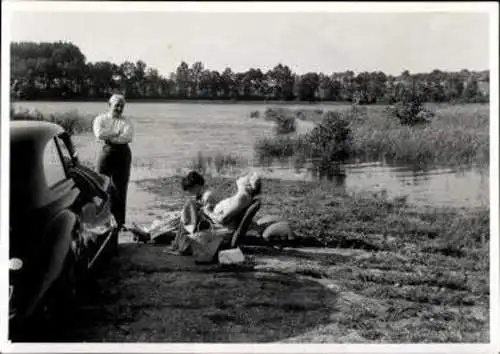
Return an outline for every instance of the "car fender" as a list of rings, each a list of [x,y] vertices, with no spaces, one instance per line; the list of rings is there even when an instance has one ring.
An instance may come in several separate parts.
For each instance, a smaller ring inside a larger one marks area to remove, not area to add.
[[[51,221],[44,236],[44,244],[48,246],[47,248],[43,247],[43,251],[48,253],[44,257],[47,261],[42,264],[41,277],[39,285],[27,307],[26,312],[27,317],[31,315],[39,304],[50,288],[62,273],[68,253],[72,251],[73,231],[77,223],[77,216],[72,212],[68,210],[63,210]]]

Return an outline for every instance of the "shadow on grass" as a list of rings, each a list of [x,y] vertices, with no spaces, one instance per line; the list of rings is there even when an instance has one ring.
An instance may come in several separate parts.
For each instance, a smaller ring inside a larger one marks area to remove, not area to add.
[[[114,259],[92,287],[82,303],[73,323],[58,337],[50,340],[74,342],[86,341],[95,342],[273,342],[299,336],[331,322],[331,316],[337,313],[337,294],[311,279],[315,274],[286,273],[260,270],[250,261],[241,266],[195,265],[191,257],[172,256],[166,253],[164,247],[148,245],[140,247],[130,244],[122,244],[120,248],[119,256]]]

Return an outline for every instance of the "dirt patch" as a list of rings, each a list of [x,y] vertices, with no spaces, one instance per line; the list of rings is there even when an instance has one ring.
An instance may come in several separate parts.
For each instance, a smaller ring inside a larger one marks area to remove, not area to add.
[[[92,298],[99,299],[96,303],[83,304],[79,316],[80,322],[65,334],[74,341],[121,342],[272,342],[292,339],[296,337],[314,339],[316,330],[331,323],[341,307],[338,293],[307,274],[302,275],[300,271],[308,267],[307,261],[292,268],[290,260],[285,257],[281,260],[249,254],[245,264],[233,267],[196,265],[191,257],[174,256],[167,254],[164,247],[148,245],[138,247],[132,244],[121,244],[118,258],[113,259],[107,270],[99,279],[93,291],[101,292]]]
[[[454,306],[419,303],[409,299],[366,296],[354,290],[356,284],[343,276],[347,265],[341,263],[325,268],[323,259],[332,255],[316,254],[295,249],[281,250],[276,255],[259,247],[243,247],[247,260],[239,266],[196,265],[191,257],[169,255],[165,247],[124,243],[120,247],[119,256],[114,258],[92,287],[77,316],[79,320],[66,328],[64,341],[119,342],[231,342],[344,343],[411,342],[407,339],[426,342],[442,342],[454,338],[456,342],[477,340],[479,332],[483,338],[489,335],[477,327],[488,321],[488,314],[483,306]],[[469,333],[449,329],[447,325],[459,324],[470,329]],[[423,333],[417,330],[421,326],[428,328]]]

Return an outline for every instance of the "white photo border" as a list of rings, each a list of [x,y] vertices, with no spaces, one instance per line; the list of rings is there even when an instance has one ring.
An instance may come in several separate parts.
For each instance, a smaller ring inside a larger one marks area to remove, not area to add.
[[[154,353],[159,352],[254,353],[462,353],[500,353],[498,334],[500,333],[499,260],[500,249],[498,224],[499,206],[498,188],[499,174],[498,136],[499,132],[498,85],[499,41],[498,28],[498,3],[494,2],[299,2],[168,2],[62,1],[2,1],[2,61],[1,150],[1,209],[0,278],[2,286],[0,293],[0,318],[1,352],[44,352],[48,353],[63,352],[115,352],[130,353],[147,352]],[[89,343],[67,344],[13,344],[7,341],[8,287],[3,285],[7,284],[8,266],[9,174],[9,126],[10,18],[14,11],[45,12],[150,12],[274,12],[347,12],[370,13],[403,12],[481,12],[490,14],[490,207],[490,344],[397,344],[392,345],[328,344],[179,344],[175,343],[155,344],[99,344]]]

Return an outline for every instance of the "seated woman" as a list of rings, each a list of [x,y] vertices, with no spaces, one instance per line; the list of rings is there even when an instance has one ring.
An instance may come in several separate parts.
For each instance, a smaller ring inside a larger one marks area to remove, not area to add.
[[[172,226],[173,222],[182,225],[172,244],[172,252],[184,254],[189,252],[189,246],[193,237],[199,237],[202,231],[205,238],[202,243],[208,238],[213,237],[222,242],[225,235],[230,235],[238,226],[244,213],[254,199],[261,191],[261,179],[259,175],[253,172],[240,177],[236,181],[237,190],[235,194],[217,203],[215,194],[205,186],[204,177],[192,170],[182,180],[182,189],[194,197],[186,202],[179,216],[175,215],[173,219],[165,220],[148,231],[136,227],[128,228],[140,241],[146,241],[150,239],[155,229],[164,229],[164,224]]]
[[[241,177],[236,180],[237,192],[232,196],[215,203],[216,198],[212,192],[204,186],[204,182],[203,177],[195,172],[190,172],[183,180],[183,189],[196,198],[187,202],[183,209],[181,220],[183,227],[187,232],[179,232],[172,246],[174,250],[182,252],[186,244],[191,244],[196,243],[198,250],[207,254],[208,257],[217,250],[219,245],[232,235],[237,228],[245,211],[249,207],[253,200],[261,191],[261,178],[255,173],[251,173]]]
[[[214,208],[211,210],[205,207],[204,212],[215,224],[231,229],[236,229],[238,226],[245,211],[252,203],[255,197],[259,195],[261,191],[261,180],[259,175],[254,172],[250,173],[240,177],[236,180],[237,191],[234,195],[223,200],[216,204]]]

